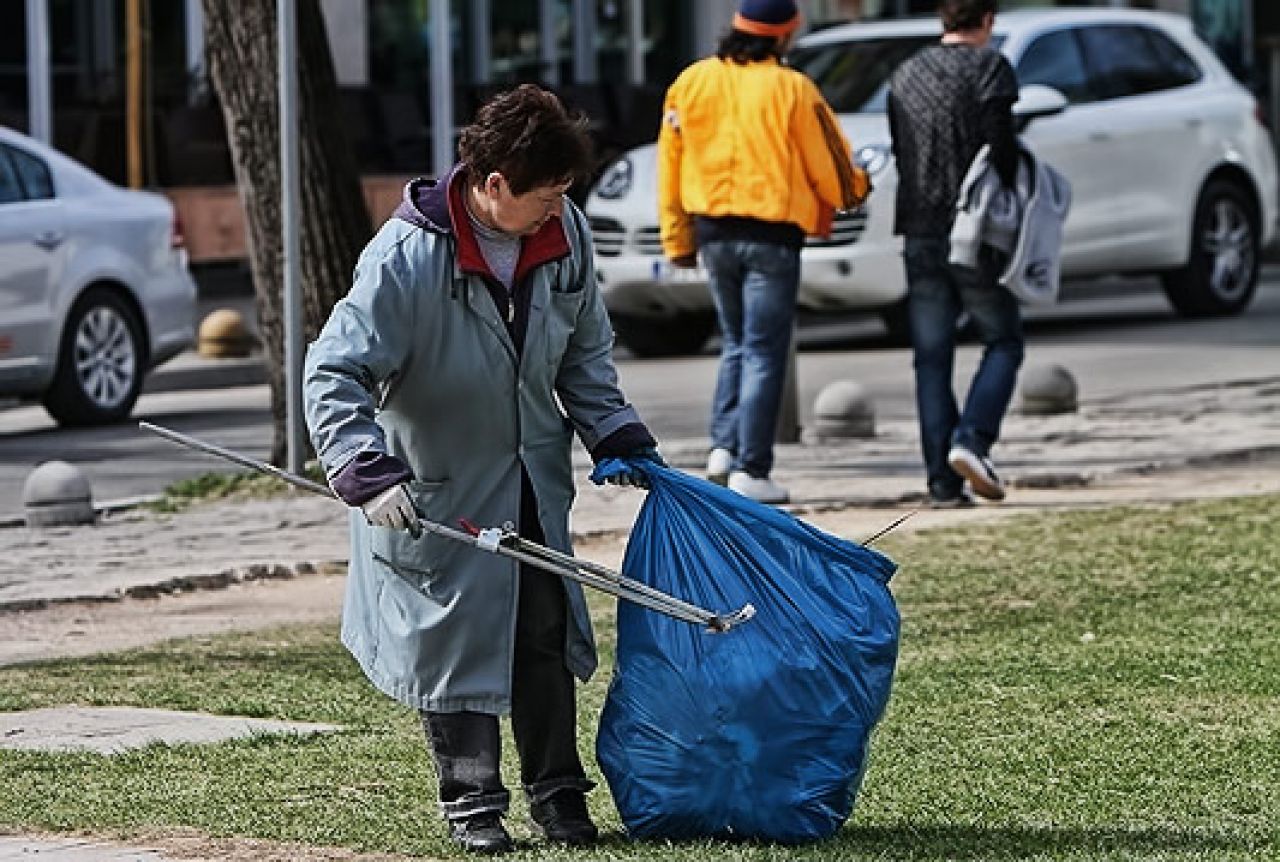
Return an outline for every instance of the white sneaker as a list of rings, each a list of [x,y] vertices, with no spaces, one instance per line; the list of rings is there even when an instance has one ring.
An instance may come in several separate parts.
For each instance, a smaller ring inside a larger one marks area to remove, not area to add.
[[[706,468],[706,479],[716,484],[726,485],[732,466],[733,456],[729,450],[722,448],[713,448],[709,455]]]
[[[988,500],[999,501],[1005,497],[1005,488],[989,459],[978,455],[967,448],[958,445],[951,448],[948,455],[948,463],[955,471],[967,480],[975,493]]]
[[[729,489],[756,501],[767,504],[783,504],[789,502],[789,493],[787,489],[779,485],[768,478],[756,478],[743,471],[734,471],[729,474],[727,485]]]

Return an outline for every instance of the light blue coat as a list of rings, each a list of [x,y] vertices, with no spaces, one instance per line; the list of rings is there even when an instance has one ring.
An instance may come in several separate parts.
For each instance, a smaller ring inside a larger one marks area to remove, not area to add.
[[[568,517],[574,494],[570,449],[574,429],[588,449],[623,426],[640,420],[621,394],[611,356],[613,336],[591,264],[591,239],[581,213],[566,199],[563,226],[570,252],[531,271],[530,320],[521,359],[482,280],[459,269],[452,231],[425,218],[418,225],[397,217],[386,223],[360,256],[352,290],[338,305],[306,356],[304,392],[307,420],[317,452],[331,480],[362,450],[395,454],[412,469],[411,495],[424,518],[455,527],[463,517],[483,527],[515,523],[519,517],[522,461],[531,479],[547,545],[571,553]],[[419,710],[509,712],[519,571],[515,562],[430,533],[415,541],[407,532],[369,526],[359,509],[350,510],[351,561],[340,636],[371,681],[388,695]],[[565,653],[568,670],[587,680],[598,663],[582,588],[565,580],[569,622]]]

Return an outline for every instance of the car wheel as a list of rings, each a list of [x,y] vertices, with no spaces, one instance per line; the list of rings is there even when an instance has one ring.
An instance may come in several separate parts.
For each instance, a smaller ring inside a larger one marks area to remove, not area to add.
[[[709,313],[683,313],[668,317],[645,317],[626,315],[613,315],[612,322],[618,341],[638,356],[644,358],[690,355],[699,352],[715,330],[715,316]]]
[[[1259,264],[1259,242],[1258,219],[1247,195],[1237,184],[1215,180],[1205,187],[1198,202],[1194,219],[1189,260],[1185,268],[1164,275],[1164,288],[1171,303],[1179,314],[1190,317],[1224,315],[1238,313],[1248,305],[1256,289]]]
[[[129,415],[138,397],[144,372],[144,359],[140,326],[132,309],[117,295],[107,290],[93,289],[77,300],[68,316],[62,336],[56,371],[51,387],[45,394],[44,404],[49,413],[62,425],[98,425],[122,420]]]

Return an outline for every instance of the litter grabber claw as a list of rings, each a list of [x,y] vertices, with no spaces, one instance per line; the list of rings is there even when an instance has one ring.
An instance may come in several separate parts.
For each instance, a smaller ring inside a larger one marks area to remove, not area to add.
[[[510,528],[480,528],[465,519],[460,520],[461,530],[419,517],[418,524],[421,530],[472,546],[478,550],[502,555],[677,619],[702,626],[712,633],[726,632],[752,618],[756,611],[750,603],[731,613],[718,614],[689,603],[592,562],[579,559],[523,538]],[[146,421],[138,423],[141,429],[156,434],[180,445],[214,455],[279,479],[309,492],[338,499],[330,488],[247,456]]]

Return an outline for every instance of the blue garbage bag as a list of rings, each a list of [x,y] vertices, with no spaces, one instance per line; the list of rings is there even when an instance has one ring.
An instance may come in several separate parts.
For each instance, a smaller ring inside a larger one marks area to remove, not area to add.
[[[753,604],[755,618],[720,635],[627,602],[619,602],[615,670],[599,723],[596,755],[628,834],[639,839],[746,838],[788,843],[805,842],[833,835],[849,817],[865,769],[870,733],[887,705],[896,661],[900,619],[887,585],[896,567],[887,557],[708,482],[649,461],[608,459],[591,476],[597,482],[621,470],[641,470],[652,484],[628,542],[623,568],[627,576],[719,614]]]

